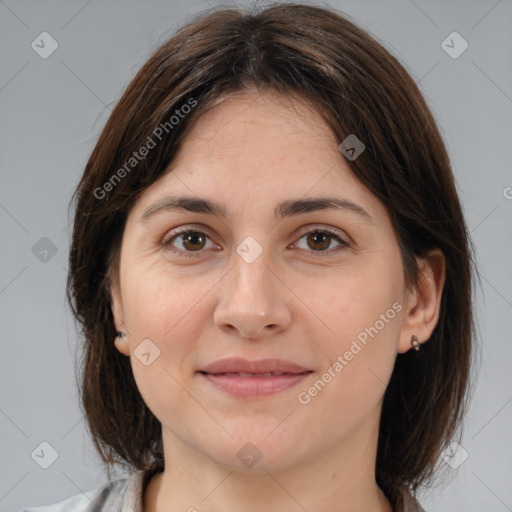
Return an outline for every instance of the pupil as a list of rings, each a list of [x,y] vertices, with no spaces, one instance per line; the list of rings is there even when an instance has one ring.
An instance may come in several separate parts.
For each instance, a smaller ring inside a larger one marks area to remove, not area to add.
[[[204,245],[204,239],[202,245],[201,241],[203,238],[201,234],[197,232],[193,232],[186,235],[186,240],[185,238],[184,243],[187,248],[191,248],[190,245],[194,246],[198,244],[201,244],[201,247],[192,247],[192,251],[193,250],[201,249]]]
[[[324,249],[328,247],[329,243],[330,235],[328,235],[320,233],[314,233],[309,237],[314,240],[313,244],[321,244],[321,246],[316,248]],[[316,247],[311,247],[314,248]]]

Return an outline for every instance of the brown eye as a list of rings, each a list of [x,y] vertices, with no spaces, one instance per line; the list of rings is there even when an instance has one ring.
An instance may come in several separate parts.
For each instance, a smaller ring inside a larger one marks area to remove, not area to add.
[[[201,256],[203,252],[203,249],[215,248],[215,245],[205,233],[197,230],[190,229],[188,230],[184,230],[175,234],[162,242],[162,245],[168,250],[183,256]]]
[[[319,253],[319,255],[328,255],[339,251],[349,247],[349,243],[342,239],[337,233],[324,229],[321,230],[317,229],[304,234],[295,245],[300,249],[305,250],[310,253]],[[332,246],[333,242],[338,245]],[[302,241],[304,238],[305,244]]]
[[[194,251],[202,249],[206,243],[206,237],[203,233],[195,231],[191,231],[180,235],[182,240],[183,245],[185,249]]]
[[[323,250],[329,247],[330,243],[331,243],[332,235],[320,232],[315,232],[307,235],[307,242],[309,247],[316,250]]]

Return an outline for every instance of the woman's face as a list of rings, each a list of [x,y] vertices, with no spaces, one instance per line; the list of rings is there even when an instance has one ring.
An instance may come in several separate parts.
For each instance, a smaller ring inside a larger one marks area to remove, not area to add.
[[[143,399],[162,425],[165,452],[179,446],[231,469],[261,471],[283,469],[353,445],[377,435],[381,401],[398,352],[408,351],[411,334],[416,333],[407,320],[413,294],[406,291],[399,246],[387,212],[382,203],[354,178],[331,132],[317,112],[299,102],[268,92],[247,91],[230,97],[203,115],[185,140],[168,173],[143,192],[128,215],[120,256],[119,287],[113,288],[113,310],[117,328],[127,332],[127,343],[115,342],[118,349],[130,358],[135,379]],[[248,360],[281,359],[309,370],[302,375],[274,377],[209,376],[199,371],[218,360],[237,357]],[[223,213],[195,207],[193,201],[214,202]],[[338,206],[315,204],[312,199],[338,200]],[[183,196],[192,200],[178,208],[170,204]],[[232,391],[220,386],[225,381]]]

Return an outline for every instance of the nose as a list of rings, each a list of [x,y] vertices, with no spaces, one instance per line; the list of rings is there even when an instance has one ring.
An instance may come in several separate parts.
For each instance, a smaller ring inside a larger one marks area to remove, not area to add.
[[[287,299],[287,288],[268,266],[268,262],[262,255],[252,263],[248,263],[238,256],[235,257],[234,266],[220,283],[219,294],[220,299],[215,309],[213,318],[215,326],[230,334],[236,334],[245,338],[260,338],[270,335],[274,335],[287,329],[290,324],[292,316],[289,303]]]

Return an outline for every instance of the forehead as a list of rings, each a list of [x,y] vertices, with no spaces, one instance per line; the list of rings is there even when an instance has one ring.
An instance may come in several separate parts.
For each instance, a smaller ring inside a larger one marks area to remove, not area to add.
[[[310,154],[317,159],[330,161],[337,144],[333,134],[318,112],[299,97],[285,96],[272,91],[262,91],[248,90],[231,95],[202,115],[193,127],[176,157],[175,164],[185,159],[189,161],[205,159],[211,162],[229,159],[232,163],[231,167],[242,161],[247,168],[248,160],[254,161],[254,166],[263,162],[269,164],[286,160],[289,165],[294,160],[299,160]],[[334,152],[335,157],[339,157],[339,153]],[[326,153],[327,147],[332,150]]]
[[[372,203],[377,199],[356,179],[338,148],[339,143],[330,129],[317,110],[301,99],[268,91],[248,90],[231,95],[201,115],[192,127],[183,142],[175,158],[168,167],[167,174],[144,191],[138,202],[138,210],[170,193],[213,197],[234,207],[246,204],[261,205],[280,202],[285,199],[311,196],[340,194],[366,204],[369,210],[373,209]]]

